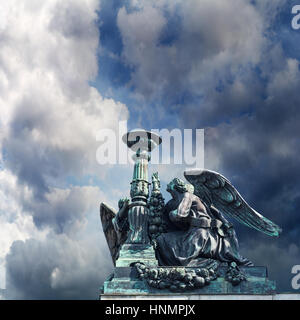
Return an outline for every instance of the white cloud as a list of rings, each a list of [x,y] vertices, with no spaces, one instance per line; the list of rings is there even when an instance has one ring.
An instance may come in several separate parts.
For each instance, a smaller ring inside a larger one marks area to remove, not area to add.
[[[91,185],[72,186],[66,180],[70,175],[79,179],[85,175],[105,176],[108,169],[96,163],[96,132],[102,128],[117,128],[119,119],[128,119],[128,110],[124,104],[105,98],[88,83],[97,75],[97,52],[99,44],[99,33],[96,25],[98,0],[31,0],[25,1],[11,0],[0,4],[0,130],[1,164],[4,168],[0,173],[0,227],[2,233],[0,243],[0,270],[6,265],[8,272],[8,295],[12,297],[51,298],[96,297],[98,287],[112,265],[101,229],[98,210],[100,200],[112,201],[123,194],[122,186],[130,179],[127,171],[120,174],[115,169],[110,178],[116,189],[109,198],[107,188],[103,190]],[[291,59],[281,68],[284,58],[279,44],[267,52],[268,44],[262,33],[275,15],[266,20],[267,15],[284,1],[262,1],[260,12],[247,1],[238,0],[170,1],[132,1],[132,6],[139,9],[127,12],[125,8],[120,9],[117,20],[124,47],[122,60],[135,68],[130,82],[135,88],[136,97],[149,103],[161,95],[167,98],[188,91],[197,96],[203,96],[202,104],[185,107],[183,117],[191,127],[199,120],[199,113],[203,121],[216,116],[241,114],[247,106],[246,101],[256,102],[261,90],[251,70],[252,66],[260,63],[263,54],[262,77],[273,76],[266,91],[269,96],[287,100],[292,95],[280,94],[280,88],[287,83],[294,91],[299,82],[298,63]],[[221,154],[240,152],[236,158],[246,167],[252,167],[263,149],[269,150],[262,139],[270,114],[260,109],[262,121],[253,129],[251,121],[234,121],[230,131],[226,125],[209,131],[220,143],[214,145],[210,166],[221,166],[225,161]],[[161,36],[169,28],[165,10],[172,15],[179,10],[181,17],[179,33],[168,45],[158,45]],[[181,168],[172,165],[172,170],[158,166],[164,183],[182,172]],[[215,90],[221,80],[225,91],[216,96]],[[150,115],[154,119],[166,115],[161,111]],[[251,150],[251,131],[253,140],[259,148]],[[263,144],[257,144],[254,137],[259,133]],[[0,272],[0,287],[5,278]],[[249,151],[245,160],[240,156]],[[291,122],[286,120],[285,131]],[[286,154],[286,149],[280,149],[281,153]],[[246,125],[248,133],[244,135]]]
[[[58,175],[74,173],[87,173],[96,168],[101,173],[96,163],[95,154],[97,146],[95,135],[100,128],[116,128],[119,118],[127,118],[128,114],[126,106],[111,99],[104,99],[95,88],[91,87],[88,83],[97,74],[97,60],[96,53],[99,35],[95,24],[97,1],[61,1],[35,2],[33,6],[21,5],[17,2],[10,2],[10,7],[8,22],[1,34],[2,49],[0,55],[0,65],[2,69],[2,81],[0,85],[6,93],[0,98],[1,121],[4,126],[3,132],[4,146],[15,159],[12,160],[14,170],[25,171],[32,162],[40,162],[40,166],[47,166]],[[43,176],[50,174],[45,167]],[[21,157],[24,163],[18,163]],[[36,27],[31,29],[31,23]]]
[[[33,237],[37,239],[44,239],[46,235],[47,231],[46,229],[42,231],[38,230],[34,224],[32,216],[28,215],[23,215],[21,203],[21,199],[29,196],[30,193],[27,187],[18,186],[16,177],[6,170],[2,170],[0,173],[0,228],[1,232],[0,243],[0,288],[5,288],[5,257],[9,250],[12,243],[16,240],[25,240]]]
[[[111,270],[112,266],[111,260],[106,251],[102,250],[105,244],[103,237],[90,236],[88,240],[75,240],[71,239],[65,235],[57,235],[50,233],[47,238],[43,241],[32,239],[14,242],[7,257],[7,298],[13,299],[97,299],[99,292],[99,288],[105,278]]]
[[[127,12],[125,8],[120,9],[118,16],[118,25],[121,33],[124,46],[123,57],[128,64],[135,67],[131,82],[142,98],[156,98],[162,94],[166,97],[188,90],[196,94],[203,94],[209,97],[211,93],[211,88],[215,88],[220,80],[226,81],[229,76],[234,74],[240,91],[246,90],[245,84],[239,79],[244,79],[246,70],[253,64],[260,62],[261,52],[266,40],[263,35],[264,26],[264,19],[256,9],[247,1],[237,0],[223,1],[217,0],[213,1],[209,0],[199,1],[194,0],[173,4],[171,1],[148,1],[138,5],[135,1],[131,2],[133,9],[136,5],[139,10]],[[176,7],[181,19],[178,36],[168,45],[159,44],[160,37],[168,29],[165,11],[169,9],[169,14],[174,14]]]
[[[96,133],[103,128],[117,129],[120,119],[124,120],[128,118],[128,111],[125,105],[110,99],[104,99],[98,91],[89,84],[98,73],[97,51],[99,44],[99,30],[96,22],[99,0],[55,0],[41,1],[33,0],[21,2],[16,0],[11,0],[0,4],[1,19],[0,28],[0,145],[1,149],[0,194],[0,225],[1,231],[0,250],[0,260],[2,271],[6,262],[5,258],[15,240],[34,239],[47,247],[49,241],[59,242],[64,235],[64,243],[72,243],[70,250],[79,246],[80,239],[75,235],[85,230],[88,218],[91,213],[98,216],[99,201],[106,199],[106,194],[97,187],[88,185],[73,186],[66,182],[67,177],[73,176],[79,179],[85,175],[105,176],[107,168],[98,165],[96,161],[96,151],[99,145],[96,139]],[[71,283],[77,277],[67,277],[74,265],[69,264],[63,268],[63,277]],[[91,263],[99,263],[92,268],[101,268],[106,262],[96,258]],[[45,236],[52,230],[61,235],[52,234],[52,240]],[[81,243],[81,252],[92,250]],[[0,280],[4,281],[3,271]]]

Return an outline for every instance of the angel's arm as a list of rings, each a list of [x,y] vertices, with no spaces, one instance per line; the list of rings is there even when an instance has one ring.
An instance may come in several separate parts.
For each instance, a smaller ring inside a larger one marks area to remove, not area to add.
[[[212,206],[209,208],[211,213],[212,213],[213,217],[219,220],[223,223],[226,228],[231,228],[233,226],[223,215],[220,211],[213,206]]]
[[[193,195],[189,193],[185,193],[185,194],[178,207],[176,210],[171,211],[169,215],[171,220],[174,222],[175,222],[179,221],[183,219],[184,221],[189,215],[190,209],[192,205],[193,197]]]

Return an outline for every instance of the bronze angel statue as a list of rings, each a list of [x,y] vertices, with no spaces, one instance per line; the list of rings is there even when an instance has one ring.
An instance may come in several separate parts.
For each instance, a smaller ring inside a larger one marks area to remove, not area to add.
[[[279,236],[281,228],[249,206],[230,181],[216,171],[194,169],[185,171],[184,175],[188,183],[175,177],[167,186],[167,190],[173,198],[165,204],[160,205],[160,216],[154,219],[162,226],[154,238],[150,233],[158,262],[162,266],[174,266],[201,267],[213,262],[224,263],[235,263],[239,266],[252,266],[252,262],[240,255],[238,242],[233,225],[224,217],[227,215],[248,226],[273,237]],[[129,228],[127,216],[130,204],[128,199],[124,199],[119,202],[119,213],[116,212],[108,206],[102,203],[100,207],[101,220],[114,263],[118,257],[118,253],[122,244],[126,241]],[[152,192],[156,196],[160,193],[158,189],[157,175]],[[151,195],[150,204],[153,199]]]

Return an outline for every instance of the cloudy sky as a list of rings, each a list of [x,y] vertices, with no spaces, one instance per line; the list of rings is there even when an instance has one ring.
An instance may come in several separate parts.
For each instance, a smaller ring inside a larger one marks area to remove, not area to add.
[[[113,166],[97,164],[97,132],[102,129],[118,130],[119,121],[128,121],[128,129],[142,127],[148,129],[176,128],[187,129],[205,128],[205,167],[218,171],[229,178],[251,205],[283,228],[283,235],[277,240],[236,224],[242,253],[256,264],[269,266],[269,277],[277,281],[279,291],[291,291],[291,267],[300,263],[300,173],[299,167],[300,79],[300,31],[291,28],[291,9],[298,1],[278,0],[129,0],[125,1],[117,0],[11,0],[0,3],[0,232],[0,288],[5,289],[5,297],[12,299],[96,299],[99,287],[112,268],[112,264],[102,231],[98,213],[100,201],[106,201],[116,208],[118,198],[128,195],[132,167],[123,165]],[[163,185],[176,174],[181,177],[185,166],[160,166]]]

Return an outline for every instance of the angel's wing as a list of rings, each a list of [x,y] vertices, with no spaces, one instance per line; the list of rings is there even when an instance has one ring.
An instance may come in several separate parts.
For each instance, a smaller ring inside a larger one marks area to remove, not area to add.
[[[184,172],[185,178],[193,185],[195,189],[194,193],[208,205],[213,205],[222,212],[227,214],[233,217],[243,224],[262,232],[271,236],[278,236],[281,231],[281,228],[268,219],[263,216],[249,206],[239,193],[225,177],[218,173],[210,170],[192,169]]]
[[[115,265],[117,259],[118,259],[120,248],[125,241],[127,237],[127,233],[125,232],[119,231],[119,235],[118,233],[115,229],[113,223],[113,219],[116,216],[117,212],[112,208],[108,205],[104,203],[100,203],[100,217],[102,224],[103,229],[109,249],[112,257],[113,263]]]

